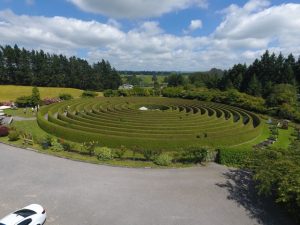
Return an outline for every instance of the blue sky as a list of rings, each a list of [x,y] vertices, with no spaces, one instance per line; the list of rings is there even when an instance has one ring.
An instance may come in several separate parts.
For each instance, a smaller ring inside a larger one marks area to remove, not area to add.
[[[267,49],[276,52],[287,54],[291,52],[298,56],[300,52],[300,18],[300,1],[291,2],[279,0],[225,0],[221,1],[211,0],[85,0],[0,0],[0,45],[17,43],[21,47],[33,49],[43,49],[52,53],[62,53],[69,56],[74,55],[85,58],[91,63],[95,62],[103,58],[109,60],[119,70],[167,70],[186,71],[205,70],[215,67],[226,69],[236,63],[249,63]]]

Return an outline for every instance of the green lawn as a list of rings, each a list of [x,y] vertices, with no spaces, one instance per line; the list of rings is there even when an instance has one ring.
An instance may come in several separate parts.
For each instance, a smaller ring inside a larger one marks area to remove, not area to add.
[[[8,137],[0,137],[0,142],[11,144],[18,147],[29,147],[34,149],[39,152],[48,154],[69,159],[87,162],[97,164],[104,164],[108,165],[128,167],[139,168],[151,167],[152,168],[166,168],[166,167],[159,166],[149,161],[142,161],[142,155],[138,154],[134,155],[136,160],[132,160],[133,156],[133,152],[128,150],[124,156],[124,160],[118,160],[100,161],[94,156],[91,157],[87,155],[80,154],[75,152],[71,152],[59,151],[59,152],[48,149],[49,150],[43,150],[41,146],[35,142],[33,146],[31,145],[24,145],[21,137],[18,141],[12,142],[9,141]],[[36,139],[40,139],[44,138],[50,134],[45,132],[38,126],[37,121],[16,121],[18,122],[13,122],[12,126],[20,130],[28,132],[32,134]],[[193,166],[190,164],[174,163],[167,168],[177,168],[188,167]],[[76,149],[80,149],[80,143],[73,143],[76,147]]]
[[[247,142],[244,144],[242,144],[230,147],[228,148],[239,150],[252,150],[254,145],[255,145],[262,142],[268,138],[269,138],[271,134],[270,135],[269,125],[265,123],[267,122],[264,120],[263,119],[264,125],[261,135],[254,139],[254,140]],[[288,130],[280,129],[278,129],[279,133],[278,140],[271,146],[275,147],[287,149],[289,146],[291,142],[292,134],[294,130],[294,128],[290,126]]]
[[[24,110],[23,108],[19,108],[15,110],[9,109],[4,110],[4,112],[8,115],[21,117],[28,118],[36,117],[36,116],[33,112],[32,114],[31,108],[26,109],[28,110],[25,109],[26,114],[25,112],[24,114]]]
[[[0,85],[0,102],[7,101],[13,101],[17,98],[21,96],[30,96],[32,92],[32,87],[30,86],[25,86],[5,85]],[[62,93],[66,93],[71,94],[74,98],[79,97],[80,97],[83,91],[79,89],[69,88],[46,87],[45,87],[39,87],[40,94],[42,99],[45,98],[56,98]],[[99,96],[103,96],[101,92],[98,92]]]
[[[293,135],[294,129],[294,128],[290,126],[289,125],[289,129],[288,130],[280,129],[279,130],[279,134],[277,142],[272,145],[275,147],[287,149],[291,143],[292,133]]]

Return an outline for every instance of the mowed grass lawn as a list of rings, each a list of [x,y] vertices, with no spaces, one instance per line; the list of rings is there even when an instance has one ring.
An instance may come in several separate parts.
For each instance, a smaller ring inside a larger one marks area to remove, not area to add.
[[[256,138],[243,144],[240,144],[235,146],[227,147],[231,149],[242,150],[253,150],[253,146],[266,140],[270,137],[271,133],[270,134],[269,126],[266,122],[266,120],[262,120],[262,121],[264,124],[264,126],[260,135]],[[274,147],[286,149],[290,146],[291,143],[293,138],[292,135],[294,131],[294,128],[291,126],[290,125],[288,130],[282,129],[278,129],[279,134],[278,139],[272,146]]]
[[[9,101],[13,101],[17,99],[18,97],[23,96],[27,96],[31,95],[33,86],[25,86],[5,85],[0,85],[0,102]],[[79,89],[69,88],[46,87],[45,87],[39,87],[40,94],[42,99],[45,98],[54,98],[58,97],[60,93],[66,93],[70,94],[75,98],[80,97],[83,91]],[[98,96],[102,96],[102,92],[98,92]]]
[[[29,118],[36,117],[36,116],[35,112],[32,112],[31,108],[27,108],[27,110],[23,108],[20,108],[16,109],[7,109],[3,111],[8,115],[12,116],[16,116],[20,117]]]

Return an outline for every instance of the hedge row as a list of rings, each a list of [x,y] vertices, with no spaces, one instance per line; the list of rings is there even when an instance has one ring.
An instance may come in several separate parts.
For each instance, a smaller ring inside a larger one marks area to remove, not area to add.
[[[154,98],[101,98],[97,99],[85,99],[68,101],[52,105],[41,109],[38,115],[38,123],[42,129],[59,137],[73,141],[82,142],[93,140],[97,140],[110,147],[118,147],[121,145],[128,147],[140,146],[144,148],[155,149],[175,150],[190,145],[205,145],[217,147],[220,146],[229,146],[248,141],[260,135],[261,131],[261,123],[259,117],[252,113],[235,107],[214,103],[208,103],[197,101],[180,99]],[[143,105],[153,109],[149,111],[142,111],[138,109]]]

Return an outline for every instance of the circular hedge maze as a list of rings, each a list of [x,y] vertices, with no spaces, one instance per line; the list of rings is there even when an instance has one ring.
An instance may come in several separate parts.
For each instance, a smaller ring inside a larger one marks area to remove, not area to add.
[[[260,118],[254,113],[230,106],[221,104],[204,102],[192,100],[161,98],[141,97],[121,98],[109,98],[81,99],[63,102],[44,107],[40,111],[38,115],[38,123],[41,128],[47,132],[64,139],[76,142],[99,141],[102,145],[110,147],[119,147],[122,145],[130,148],[136,146],[147,149],[151,149],[174,150],[192,145],[223,146],[229,146],[239,144],[251,140],[260,135],[262,126]]]

